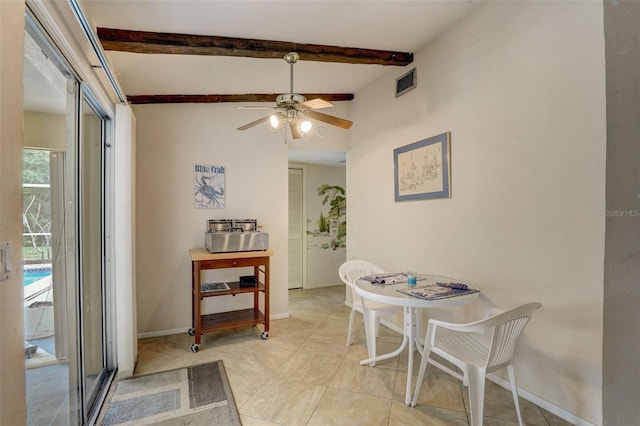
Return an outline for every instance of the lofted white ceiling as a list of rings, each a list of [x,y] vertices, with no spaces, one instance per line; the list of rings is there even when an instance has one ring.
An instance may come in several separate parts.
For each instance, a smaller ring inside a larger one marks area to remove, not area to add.
[[[140,0],[84,0],[83,6],[90,22],[94,27],[271,40],[395,51],[412,52],[423,46],[441,31],[456,22],[478,4],[478,2],[449,0],[441,1],[364,1],[300,0],[296,1]],[[284,60],[251,58],[127,53],[108,51],[107,55],[126,95],[155,94],[216,94],[283,93],[289,90],[289,67]],[[392,67],[377,65],[357,65],[300,61],[295,67],[294,92],[354,93]],[[403,68],[398,68],[398,75],[403,74]]]
[[[131,30],[245,38],[405,52],[415,52],[480,4],[482,0],[470,1],[447,0],[441,1],[424,0],[420,1],[389,0],[375,1],[309,0],[287,1],[155,0],[83,0],[82,8],[94,30],[98,27]],[[283,59],[262,59],[233,57],[127,53],[106,50],[108,60],[125,95],[289,93],[289,66]],[[294,93],[355,93],[390,69],[395,69],[399,77],[413,65],[404,67],[299,61],[294,68]],[[292,160],[307,161],[308,153],[292,153]],[[327,161],[344,160],[344,153]]]

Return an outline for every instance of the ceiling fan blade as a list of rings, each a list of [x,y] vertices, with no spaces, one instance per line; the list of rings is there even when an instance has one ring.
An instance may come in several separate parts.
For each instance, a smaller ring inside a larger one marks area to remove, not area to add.
[[[257,109],[261,110],[276,109],[277,107],[258,106],[239,106],[235,108],[238,109],[244,109],[257,110]]]
[[[344,129],[348,129],[352,127],[353,122],[348,120],[326,114],[311,110],[307,110],[305,113],[308,117],[325,123],[339,127]]]
[[[295,139],[302,139],[304,136],[300,130],[297,125],[293,124],[290,123],[289,126],[292,136]]]
[[[237,128],[237,130],[245,130],[266,122],[268,122],[270,118],[270,116],[265,116],[267,117],[264,117],[249,123]]]
[[[304,108],[313,109],[318,109],[332,107],[335,105],[331,103],[320,98],[316,98],[304,102],[300,105]]]

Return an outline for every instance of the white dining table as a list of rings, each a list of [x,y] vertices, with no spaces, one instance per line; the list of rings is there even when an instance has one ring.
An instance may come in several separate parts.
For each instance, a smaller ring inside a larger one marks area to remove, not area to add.
[[[419,278],[417,285],[410,287],[407,282],[391,284],[375,284],[363,279],[357,280],[354,287],[355,292],[362,297],[363,308],[366,313],[366,301],[372,301],[402,306],[404,313],[403,340],[399,348],[392,352],[360,361],[360,365],[375,365],[375,362],[385,360],[400,355],[408,344],[408,366],[405,399],[405,404],[410,407],[412,396],[412,380],[414,345],[422,356],[423,348],[419,343],[416,327],[416,313],[418,309],[447,308],[471,303],[477,300],[479,296],[479,292],[463,294],[441,299],[429,300],[408,295],[398,291],[400,289],[413,289],[444,282],[447,283],[452,282],[465,284],[471,289],[477,289],[472,285],[463,281],[447,277],[424,274],[418,274]]]

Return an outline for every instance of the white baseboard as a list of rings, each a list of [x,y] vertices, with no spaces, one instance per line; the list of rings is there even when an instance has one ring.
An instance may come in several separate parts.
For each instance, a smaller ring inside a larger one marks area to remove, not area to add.
[[[162,330],[144,333],[138,333],[137,336],[138,339],[166,336],[171,335],[183,333],[187,333],[190,327],[182,328]],[[290,314],[288,312],[286,313],[274,315],[270,315],[270,320],[279,319],[285,319],[290,317]]]
[[[403,331],[402,327],[399,327],[396,325],[383,319],[380,319],[380,323],[390,329],[402,335]],[[352,308],[352,304],[346,301],[345,302],[345,306]]]
[[[394,331],[402,335],[404,331],[403,330],[402,328],[394,324],[389,322],[386,320],[381,319],[380,322],[381,324]]]
[[[519,387],[518,388],[518,395],[524,399],[538,406],[572,424],[578,426],[595,426],[594,424],[582,419],[567,411]],[[487,378],[491,381],[504,388],[511,391],[510,383],[509,382],[494,374],[488,374]]]
[[[125,379],[133,376],[134,372],[134,370],[130,370],[129,369],[125,370],[118,370],[117,376],[118,378],[118,380]]]
[[[150,332],[142,333],[138,333],[137,336],[138,339],[165,336],[183,333],[187,333],[187,332],[189,328],[179,328],[175,329],[161,330]]]

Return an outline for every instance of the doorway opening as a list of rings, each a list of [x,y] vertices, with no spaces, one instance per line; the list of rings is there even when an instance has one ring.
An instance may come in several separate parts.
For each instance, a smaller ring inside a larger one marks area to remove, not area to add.
[[[299,288],[308,289],[343,284],[338,275],[338,268],[346,259],[346,170],[343,164],[301,164],[289,163],[289,289]]]

